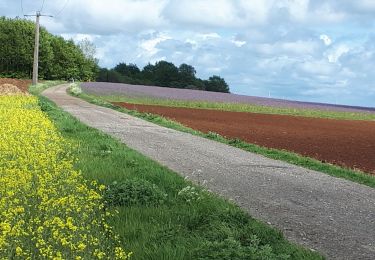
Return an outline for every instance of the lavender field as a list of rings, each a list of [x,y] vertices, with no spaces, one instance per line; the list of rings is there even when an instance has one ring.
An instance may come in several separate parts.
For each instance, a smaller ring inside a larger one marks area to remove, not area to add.
[[[231,103],[239,103],[273,107],[290,108],[311,109],[343,112],[374,113],[375,115],[375,108],[354,106],[339,105],[319,103],[295,101],[286,100],[233,94],[184,89],[170,88],[151,86],[122,84],[114,83],[91,82],[89,83],[83,83],[82,88],[87,94],[102,95],[123,95],[136,98],[153,98],[178,100],[216,102]]]

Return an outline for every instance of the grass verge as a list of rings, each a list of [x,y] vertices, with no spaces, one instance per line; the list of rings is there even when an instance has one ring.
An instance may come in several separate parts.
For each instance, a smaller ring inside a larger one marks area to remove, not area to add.
[[[109,102],[125,102],[137,104],[159,105],[173,107],[193,108],[204,109],[210,109],[227,111],[272,114],[284,115],[299,116],[317,118],[337,119],[344,120],[375,120],[375,114],[367,113],[342,112],[313,109],[308,109],[281,107],[276,107],[256,105],[240,103],[226,103],[216,102],[194,101],[174,100],[168,99],[141,97],[137,98],[124,96],[97,96],[95,97],[100,98]]]
[[[83,124],[58,108],[46,98],[39,96],[41,108],[52,120],[65,138],[79,145],[75,156],[78,160],[76,166],[88,180],[94,180],[109,187],[106,196],[109,208],[115,207],[120,213],[113,217],[110,223],[128,250],[133,252],[133,259],[323,259],[317,253],[304,249],[285,240],[280,232],[252,218],[238,207],[192,184],[175,173],[129,148],[107,135]]]
[[[81,93],[74,96],[79,97],[91,103],[106,107],[138,117],[162,126],[203,137],[223,143],[251,152],[263,155],[269,158],[283,161],[309,169],[325,173],[332,176],[348,180],[374,188],[375,188],[375,177],[362,172],[349,169],[318,161],[318,160],[302,156],[295,153],[283,150],[272,149],[248,143],[238,139],[228,139],[216,133],[204,133],[187,127],[177,122],[164,118],[160,116],[147,113],[141,113],[137,111],[129,110],[112,104],[101,98],[101,97],[89,95],[85,93]]]
[[[29,87],[29,92],[32,94],[36,94],[40,93],[44,90],[51,87],[65,83],[66,83],[65,81],[55,80],[56,81],[49,80],[47,81],[43,81],[38,83],[37,85]]]

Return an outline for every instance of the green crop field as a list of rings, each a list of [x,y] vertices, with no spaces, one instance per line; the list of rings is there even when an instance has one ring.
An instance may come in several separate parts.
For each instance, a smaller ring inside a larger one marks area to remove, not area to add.
[[[137,98],[120,95],[98,96],[94,96],[92,97],[100,98],[108,102],[124,102],[136,104],[159,105],[163,106],[191,108],[221,110],[225,111],[246,112],[255,113],[274,114],[298,116],[319,118],[323,118],[347,120],[375,120],[375,114],[365,113],[343,112],[324,110],[305,109],[295,108],[280,107],[264,106],[239,103],[227,103],[213,102],[195,101],[173,100],[169,99],[151,98],[147,97]]]

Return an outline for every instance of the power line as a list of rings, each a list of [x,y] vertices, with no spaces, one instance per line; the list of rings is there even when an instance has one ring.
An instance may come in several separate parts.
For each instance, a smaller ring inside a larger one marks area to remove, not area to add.
[[[60,11],[55,15],[55,18],[59,16],[63,11],[66,7],[70,0],[66,0],[65,4],[64,5]]]
[[[21,7],[22,15],[24,16],[23,2],[23,0],[21,0]]]
[[[43,0],[43,2],[40,10],[38,11],[41,12],[42,12],[43,8],[44,8],[45,0]]]

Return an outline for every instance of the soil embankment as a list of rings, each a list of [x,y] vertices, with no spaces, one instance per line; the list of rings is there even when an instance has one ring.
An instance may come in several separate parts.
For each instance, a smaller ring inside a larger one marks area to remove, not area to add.
[[[14,94],[27,93],[28,91],[28,87],[31,83],[31,81],[29,80],[23,80],[7,78],[0,78],[0,94],[3,95],[10,95]]]

